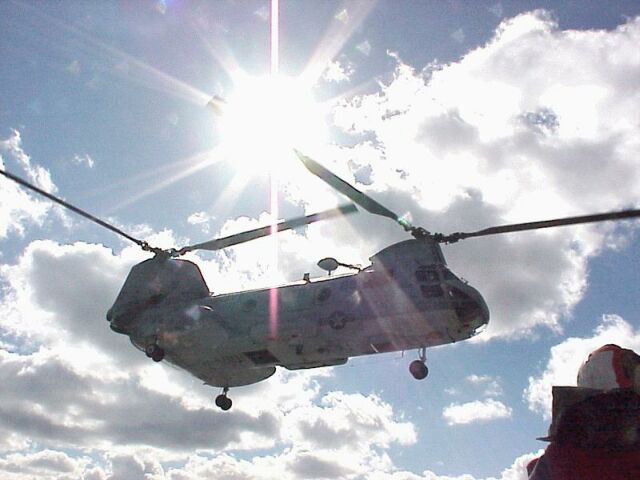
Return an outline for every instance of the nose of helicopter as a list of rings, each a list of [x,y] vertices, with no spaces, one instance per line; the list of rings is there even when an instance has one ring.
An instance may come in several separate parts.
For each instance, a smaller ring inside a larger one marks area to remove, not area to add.
[[[484,299],[480,294],[478,291],[478,303],[480,307],[482,317],[484,321],[483,320],[483,325],[489,324],[488,323],[490,318],[490,314],[488,306]]]
[[[473,336],[479,332],[480,328],[488,324],[490,315],[488,307],[484,299],[478,290],[468,284],[461,283],[451,289],[453,296],[457,301],[455,309],[459,319],[468,335]]]
[[[471,322],[475,328],[475,333],[478,333],[480,328],[486,326],[488,323],[490,318],[490,314],[488,306],[481,294],[475,288],[471,287],[469,292],[471,297],[474,301],[477,307],[474,310],[473,321]]]
[[[110,324],[110,329],[117,333],[124,334],[126,335],[128,333],[122,324],[125,323],[117,320],[122,319],[122,315],[116,316],[113,308],[108,310],[106,317],[107,320]]]

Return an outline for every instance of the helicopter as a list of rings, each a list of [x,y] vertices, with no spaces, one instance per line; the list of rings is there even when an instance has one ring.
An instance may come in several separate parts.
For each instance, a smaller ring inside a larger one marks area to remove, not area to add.
[[[297,157],[310,172],[353,202],[337,208],[177,249],[157,248],[0,168],[0,174],[135,243],[155,256],[133,266],[106,317],[112,331],[128,336],[133,345],[155,362],[167,361],[187,371],[208,385],[223,389],[214,402],[224,412],[233,406],[228,394],[230,388],[256,383],[271,377],[278,367],[294,370],[343,365],[352,357],[398,351],[417,350],[418,358],[409,363],[409,371],[416,380],[427,378],[426,348],[466,340],[478,334],[489,322],[489,309],[480,292],[448,268],[441,246],[469,238],[586,223],[628,219],[640,216],[640,210],[628,210],[490,227],[473,232],[433,233],[412,224],[336,175],[318,162],[296,150]],[[196,250],[218,250],[319,221],[356,212],[358,206],[372,214],[389,218],[403,228],[412,238],[390,245],[370,257],[370,265],[363,267],[342,263],[333,258],[322,258],[317,265],[329,274],[312,280],[306,273],[300,281],[277,287],[222,294],[211,294],[198,266],[193,262],[179,257]],[[350,273],[331,275],[339,267],[345,267]]]

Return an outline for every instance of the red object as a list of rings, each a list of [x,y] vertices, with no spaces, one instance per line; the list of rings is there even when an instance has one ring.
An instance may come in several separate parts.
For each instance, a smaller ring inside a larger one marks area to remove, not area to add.
[[[608,344],[592,352],[579,370],[577,378],[577,386],[582,387],[606,390],[618,388],[632,388],[634,383],[633,368],[640,362],[640,358],[631,350],[625,349],[613,344]]]
[[[527,473],[529,475],[531,475],[536,465],[540,459],[542,457],[538,457],[533,459],[526,465]]]
[[[558,417],[556,432],[550,437],[551,442],[542,456],[531,461],[527,466],[530,480],[640,480],[640,396],[632,389],[617,389],[608,391],[603,391],[571,405],[562,411],[553,413]]]
[[[537,459],[532,460],[527,467],[531,480],[640,480],[640,451],[636,450],[620,451],[611,451],[600,449],[586,449],[552,443],[547,448],[543,456]],[[529,471],[530,465],[534,473]]]

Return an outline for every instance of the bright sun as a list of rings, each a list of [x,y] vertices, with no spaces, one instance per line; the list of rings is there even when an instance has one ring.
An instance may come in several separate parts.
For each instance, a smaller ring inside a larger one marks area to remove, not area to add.
[[[251,77],[236,83],[232,95],[226,98],[220,119],[220,127],[221,143],[227,156],[244,169],[250,169],[252,173],[281,173],[287,169],[292,159],[293,149],[307,150],[326,141],[327,133],[325,122],[325,113],[321,105],[315,101],[308,87],[294,78],[279,76]]]

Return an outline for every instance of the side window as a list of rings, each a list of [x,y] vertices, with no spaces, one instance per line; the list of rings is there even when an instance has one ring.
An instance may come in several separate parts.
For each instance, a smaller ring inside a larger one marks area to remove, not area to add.
[[[449,296],[452,298],[460,300],[469,300],[469,298],[467,294],[456,288],[450,288],[449,291]]]
[[[147,304],[148,306],[152,306],[157,305],[163,301],[166,296],[167,295],[159,294],[154,294],[147,299]]]
[[[417,281],[423,283],[430,283],[439,282],[439,276],[437,270],[425,266],[421,266],[416,270],[415,275]]]
[[[443,276],[445,280],[456,280],[457,278],[451,271],[445,268],[443,271]]]
[[[422,295],[427,298],[432,298],[443,297],[443,291],[440,285],[421,285],[420,288]]]
[[[323,303],[327,301],[331,296],[331,289],[328,287],[323,287],[316,295],[316,301],[319,303]]]
[[[257,305],[257,301],[254,299],[246,299],[242,304],[242,310],[245,312],[249,312],[254,311]]]

